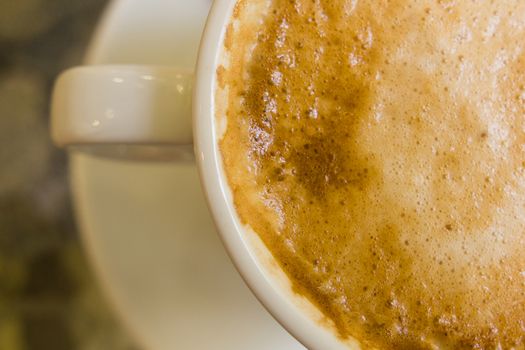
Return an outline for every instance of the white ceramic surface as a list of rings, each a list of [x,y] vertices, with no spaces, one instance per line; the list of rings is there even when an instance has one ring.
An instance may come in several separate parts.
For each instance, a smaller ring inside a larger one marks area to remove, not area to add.
[[[144,347],[152,350],[175,349],[293,349],[305,349],[273,320],[252,295],[242,281],[229,260],[213,227],[199,184],[196,167],[192,164],[142,163],[99,159],[88,155],[74,154],[71,158],[71,178],[77,215],[87,250],[100,280],[119,315]],[[175,65],[192,69],[195,64],[198,42],[209,6],[209,0],[116,0],[106,13],[97,33],[87,59],[88,64],[154,64]]]
[[[73,68],[63,73],[56,81],[51,104],[52,136],[55,143],[61,147],[74,143],[84,145],[111,143],[125,144],[136,143],[153,145],[169,144],[192,145],[191,120],[191,99],[193,75],[190,70],[168,66],[159,66],[109,65],[107,66],[86,66]]]

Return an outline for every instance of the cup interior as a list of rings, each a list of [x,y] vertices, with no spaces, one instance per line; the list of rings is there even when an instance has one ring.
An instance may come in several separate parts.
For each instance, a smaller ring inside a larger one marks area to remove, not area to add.
[[[229,65],[237,63],[231,61],[231,50],[237,48],[235,41],[240,36],[248,37],[248,41],[253,39],[254,34],[262,22],[261,18],[267,14],[270,0],[216,0],[212,6],[201,43],[196,73],[193,114],[195,151],[202,183],[213,218],[226,248],[236,267],[251,290],[276,320],[309,349],[362,349],[357,339],[343,339],[339,337],[332,321],[322,314],[309,300],[293,291],[291,282],[260,238],[250,227],[241,222],[234,205],[232,195],[224,169],[219,143],[227,125],[227,93],[228,87],[221,83],[220,74],[227,74]]]

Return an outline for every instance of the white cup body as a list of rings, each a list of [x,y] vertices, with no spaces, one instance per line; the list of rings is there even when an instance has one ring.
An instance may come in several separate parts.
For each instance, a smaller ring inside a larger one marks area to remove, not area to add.
[[[224,125],[219,125],[215,101],[217,87],[216,70],[222,59],[224,38],[227,27],[231,19],[236,0],[216,0],[209,15],[201,43],[196,71],[196,78],[193,96],[193,124],[195,155],[199,167],[202,184],[215,222],[222,239],[235,265],[248,285],[257,297],[270,312],[285,328],[308,348],[321,350],[332,349],[360,349],[359,343],[353,339],[342,340],[337,337],[335,329],[330,323],[311,303],[292,291],[290,283],[271,255],[254,232],[248,227],[242,224],[236,212],[228,182],[223,168],[222,157],[218,146]]]

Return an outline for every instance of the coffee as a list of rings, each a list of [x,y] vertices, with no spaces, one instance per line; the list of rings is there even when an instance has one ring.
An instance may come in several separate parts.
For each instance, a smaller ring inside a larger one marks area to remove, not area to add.
[[[227,105],[218,108],[217,117],[226,122],[226,130],[220,144],[225,168],[239,217],[258,234],[292,282],[295,291],[311,300],[333,323],[341,338],[356,337],[365,348],[396,349],[523,349],[525,345],[525,108],[525,2],[517,0],[502,1],[404,0],[376,1],[340,0],[273,0],[269,1],[239,1],[224,43],[229,62],[217,70],[219,89],[226,97]]]

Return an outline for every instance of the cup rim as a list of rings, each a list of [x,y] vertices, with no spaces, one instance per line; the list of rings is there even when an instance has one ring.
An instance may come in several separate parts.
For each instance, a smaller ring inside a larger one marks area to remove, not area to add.
[[[211,7],[201,41],[196,68],[195,82],[193,96],[193,127],[195,154],[202,186],[214,221],[222,241],[237,270],[250,289],[261,303],[284,328],[309,349],[349,349],[331,330],[306,315],[291,299],[286,297],[282,290],[271,277],[249,244],[233,204],[228,183],[222,168],[222,159],[218,145],[215,114],[216,69],[222,49],[225,32],[237,0],[216,0]]]

